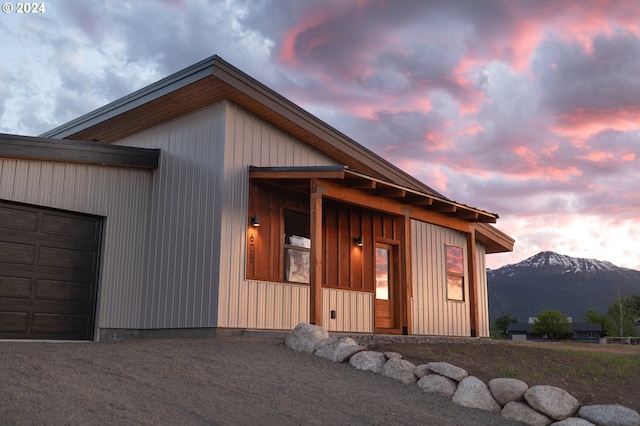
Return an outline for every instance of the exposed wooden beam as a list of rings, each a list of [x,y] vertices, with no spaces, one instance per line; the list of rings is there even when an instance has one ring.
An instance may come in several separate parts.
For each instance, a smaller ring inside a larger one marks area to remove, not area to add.
[[[377,190],[376,189],[376,194],[382,196],[390,198],[404,198],[408,192],[405,190],[400,188],[385,186],[379,186]]]

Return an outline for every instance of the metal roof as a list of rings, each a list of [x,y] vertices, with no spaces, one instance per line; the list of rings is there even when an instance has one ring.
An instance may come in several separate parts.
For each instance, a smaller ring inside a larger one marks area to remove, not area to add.
[[[217,56],[213,56],[107,105],[42,134],[41,137],[76,140],[109,144],[181,116],[224,100],[230,100],[343,164],[374,176],[387,179],[402,185],[440,197],[447,198],[358,143]]]

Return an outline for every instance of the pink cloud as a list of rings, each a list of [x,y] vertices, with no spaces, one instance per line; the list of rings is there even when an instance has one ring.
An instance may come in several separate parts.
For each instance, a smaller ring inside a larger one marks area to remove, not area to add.
[[[619,131],[640,130],[640,106],[627,109],[620,109],[598,110],[591,108],[579,108],[574,112],[561,115],[556,120],[556,124],[550,126],[550,130],[559,135],[575,138],[587,138],[605,130],[615,130]]]

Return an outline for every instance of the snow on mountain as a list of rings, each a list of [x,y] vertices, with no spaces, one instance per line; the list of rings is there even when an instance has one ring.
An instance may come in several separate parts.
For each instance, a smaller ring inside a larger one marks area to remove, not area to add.
[[[582,272],[587,274],[599,272],[609,272],[614,271],[619,268],[610,262],[584,258],[577,258],[549,251],[545,251],[537,254],[519,263],[505,266],[505,270],[521,268],[533,268],[556,267],[562,268],[562,273],[578,273]]]
[[[489,292],[489,308],[490,318],[494,319],[498,316],[508,312],[523,320],[550,309],[558,310],[576,319],[582,319],[587,310],[591,309],[604,313],[617,294],[640,294],[640,271],[618,267],[610,262],[583,258],[577,258],[548,251],[537,254],[518,263],[487,271],[487,280]]]

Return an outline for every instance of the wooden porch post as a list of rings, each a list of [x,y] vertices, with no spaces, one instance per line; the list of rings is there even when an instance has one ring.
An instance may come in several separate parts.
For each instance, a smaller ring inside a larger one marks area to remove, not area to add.
[[[412,211],[409,209],[403,209],[404,216],[403,221],[404,228],[401,239],[403,242],[401,246],[401,257],[403,264],[401,265],[403,273],[402,275],[403,299],[402,303],[403,313],[403,324],[401,324],[403,333],[410,335],[413,333],[412,322],[412,272],[412,257],[411,242],[412,238],[411,229],[411,215]]]
[[[470,333],[472,337],[476,337],[479,331],[478,324],[478,296],[477,292],[478,286],[476,272],[477,263],[476,258],[477,254],[476,249],[475,226],[470,224],[470,231],[467,236],[468,254],[468,265],[469,287],[469,298],[470,320]]]
[[[322,305],[321,301],[322,289],[322,243],[323,239],[322,220],[322,197],[323,187],[318,184],[318,179],[311,179],[310,184],[310,232],[311,240],[310,263],[310,323],[321,326],[322,324]]]

